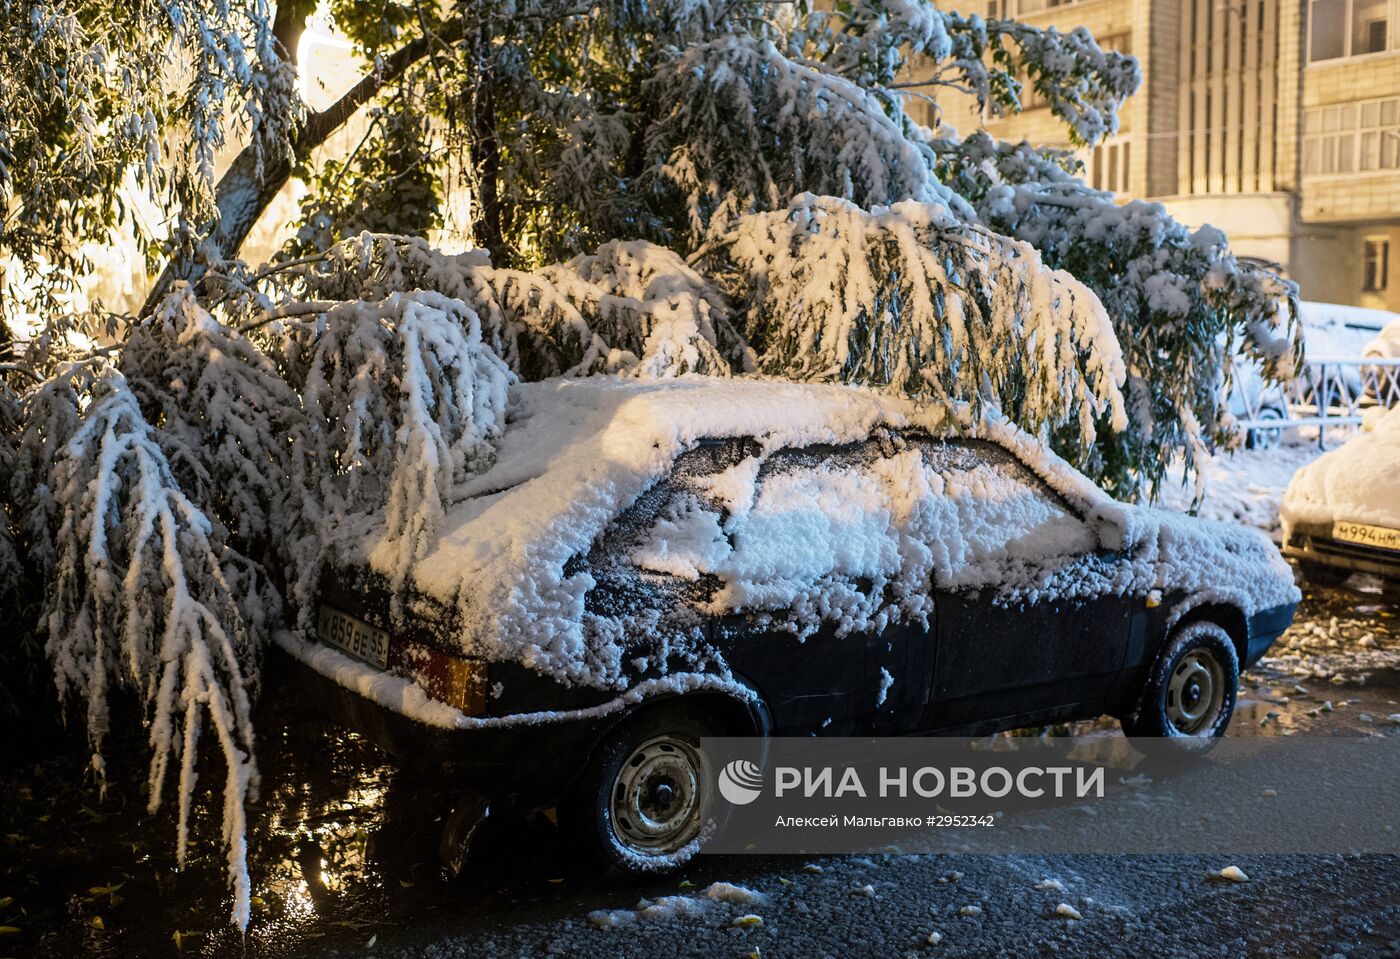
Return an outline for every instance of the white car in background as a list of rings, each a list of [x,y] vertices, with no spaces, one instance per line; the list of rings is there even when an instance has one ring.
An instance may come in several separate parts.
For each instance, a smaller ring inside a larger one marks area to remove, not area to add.
[[[1400,358],[1400,316],[1397,316],[1363,347],[1363,358]]]
[[[1306,359],[1356,359],[1365,356],[1400,356],[1400,315],[1385,311],[1316,301],[1301,301],[1298,309]],[[1246,446],[1252,449],[1271,449],[1281,443],[1283,422],[1291,418],[1284,389],[1266,382],[1257,362],[1237,355],[1234,365],[1234,376],[1229,399],[1229,411],[1239,420],[1279,422],[1280,428],[1257,426],[1247,431]],[[1363,388],[1360,366],[1341,367],[1337,374],[1352,396],[1358,396]],[[1332,402],[1341,402],[1342,397],[1333,397]]]
[[[1367,572],[1400,581],[1400,407],[1388,410],[1376,408],[1366,412],[1362,430],[1352,439],[1301,468],[1291,480],[1282,504],[1283,552],[1297,561],[1305,579],[1319,585],[1338,585],[1355,572]]]
[[[1400,403],[1400,365],[1366,366],[1367,380],[1364,388],[1367,399],[1383,406],[1388,406]],[[1366,344],[1363,350],[1363,359],[1383,359],[1400,361],[1400,317],[1396,317],[1380,331],[1378,335]]]

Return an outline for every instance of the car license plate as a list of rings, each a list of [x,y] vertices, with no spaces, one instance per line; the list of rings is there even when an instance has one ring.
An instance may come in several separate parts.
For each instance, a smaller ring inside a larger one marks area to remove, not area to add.
[[[354,657],[382,669],[387,668],[389,641],[389,635],[357,618],[325,605],[321,605],[317,631],[318,639]]]
[[[1332,537],[1337,540],[1364,545],[1389,549],[1400,550],[1400,530],[1358,523],[1338,522],[1332,525]]]

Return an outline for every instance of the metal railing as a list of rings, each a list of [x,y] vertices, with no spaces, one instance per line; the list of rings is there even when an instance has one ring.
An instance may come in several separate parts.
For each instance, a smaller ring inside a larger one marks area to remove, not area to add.
[[[1245,416],[1240,419],[1241,427],[1254,431],[1307,427],[1317,427],[1319,445],[1325,446],[1326,429],[1333,426],[1356,425],[1361,422],[1363,410],[1374,407],[1392,408],[1400,405],[1400,358],[1324,357],[1308,359],[1297,378],[1281,387],[1259,390],[1245,397]]]

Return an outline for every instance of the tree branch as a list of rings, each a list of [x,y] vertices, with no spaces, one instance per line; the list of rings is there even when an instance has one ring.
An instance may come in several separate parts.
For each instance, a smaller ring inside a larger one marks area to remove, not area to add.
[[[259,216],[290,178],[293,156],[284,154],[270,161],[265,156],[259,176],[258,145],[253,143],[243,149],[219,181],[214,192],[219,219],[211,225],[203,259],[227,259],[236,255]],[[302,159],[328,139],[385,86],[398,80],[437,44],[450,38],[439,36],[417,38],[376,63],[376,68],[362,78],[339,99],[322,111],[309,114],[293,138],[293,155]],[[207,266],[184,253],[176,255],[166,266],[147,297],[140,315],[151,313],[178,279],[198,283],[206,274]]]

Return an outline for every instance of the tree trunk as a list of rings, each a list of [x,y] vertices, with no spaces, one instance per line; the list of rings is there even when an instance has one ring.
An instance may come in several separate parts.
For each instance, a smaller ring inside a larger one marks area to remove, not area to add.
[[[264,157],[262,173],[258,176],[258,148],[255,143],[244,148],[221,178],[215,189],[217,220],[210,227],[200,260],[193,259],[187,254],[177,254],[165,267],[142,307],[141,316],[149,315],[169,292],[175,280],[200,283],[206,271],[206,261],[232,258],[236,255],[260,215],[289,179],[292,168],[292,156]],[[382,60],[382,69],[367,74],[336,102],[324,110],[309,114],[293,138],[293,155],[302,159],[325,141],[386,85],[398,79],[431,49],[430,38],[418,38]]]
[[[0,360],[9,361],[12,347],[13,339],[7,315],[5,296],[7,275],[4,261],[0,259]]]
[[[282,49],[282,55],[285,61],[295,67],[297,63],[299,41],[305,30],[307,20],[315,10],[315,0],[280,0],[277,4],[272,29],[273,34]]]
[[[476,53],[479,73],[473,94],[470,117],[475,177],[473,232],[476,245],[492,254],[498,263],[505,263],[505,256],[498,185],[500,170],[500,150],[494,96],[495,76],[492,67],[491,35],[488,21],[481,26]]]

